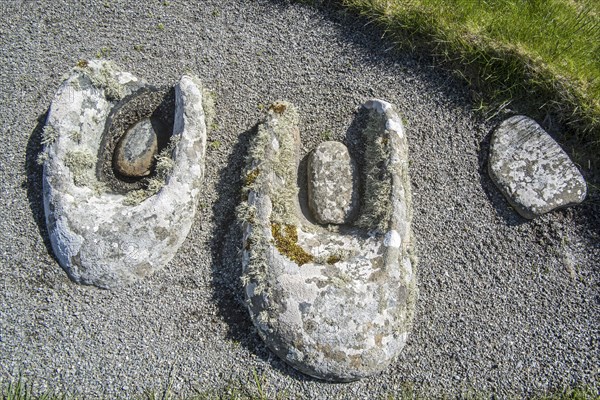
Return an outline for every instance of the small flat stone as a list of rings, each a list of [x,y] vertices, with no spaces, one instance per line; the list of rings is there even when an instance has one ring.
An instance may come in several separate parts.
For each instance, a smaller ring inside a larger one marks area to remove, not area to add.
[[[156,156],[158,145],[157,136],[152,124],[151,120],[147,118],[137,123],[128,130],[118,144],[115,150],[113,161],[114,168],[122,175],[133,177],[142,177],[150,174],[155,154]]]
[[[357,195],[355,186],[355,165],[345,145],[339,142],[329,141],[320,144],[310,155],[308,161],[308,194],[309,206],[317,221],[324,224],[341,224],[349,222],[357,207]]]
[[[575,165],[554,139],[533,120],[525,116],[514,116],[501,123],[492,136],[488,168],[491,178],[513,207],[524,217],[530,219],[556,209],[580,203],[585,199],[587,190],[585,180]]]

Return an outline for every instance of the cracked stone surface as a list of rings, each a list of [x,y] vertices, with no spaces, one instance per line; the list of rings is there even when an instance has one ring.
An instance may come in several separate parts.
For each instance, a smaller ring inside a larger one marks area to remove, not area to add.
[[[558,208],[562,208],[581,203],[585,199],[587,191],[586,182],[576,166],[555,140],[533,120],[525,116],[514,116],[502,122],[492,136],[488,169],[492,180],[519,214],[526,218],[531,219]]]
[[[411,235],[411,199],[407,157],[407,143],[402,124],[391,104],[380,100],[366,102],[362,111],[368,115],[370,126],[379,128],[364,138],[374,142],[366,145],[381,146],[380,158],[366,161],[386,168],[381,186],[386,186],[389,199],[385,232],[374,227],[351,226],[332,231],[306,220],[299,211],[297,179],[300,140],[298,115],[293,105],[280,102],[273,106],[252,141],[249,152],[250,158],[245,172],[248,184],[246,188],[247,200],[240,208],[244,228],[243,263],[247,302],[252,319],[262,338],[273,351],[287,363],[305,373],[321,379],[336,381],[352,381],[372,375],[385,369],[404,347],[411,329],[417,293],[416,280],[416,262]],[[278,225],[287,227],[286,239],[282,239]],[[367,192],[365,203],[380,201]]]
[[[43,179],[43,192],[46,221],[53,250],[61,266],[75,282],[111,288],[147,275],[164,266],[173,256],[185,239],[194,218],[200,185],[203,176],[206,136],[201,85],[195,77],[183,76],[175,88],[175,120],[172,140],[177,140],[171,155],[173,165],[167,183],[157,192],[135,205],[127,205],[125,194],[112,193],[96,176],[96,169],[107,118],[118,101],[147,86],[131,74],[120,70],[111,63],[103,60],[96,60],[74,70],[68,79],[61,85],[52,102],[46,122],[47,142],[44,150]]]
[[[346,146],[342,142],[329,141],[320,144],[310,155],[308,161],[308,199],[310,208],[317,221],[324,224],[342,224],[350,221],[356,209],[358,200],[356,186],[355,165]]]

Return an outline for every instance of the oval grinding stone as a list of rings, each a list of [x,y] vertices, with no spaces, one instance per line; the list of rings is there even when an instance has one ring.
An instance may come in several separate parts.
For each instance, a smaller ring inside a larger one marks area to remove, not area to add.
[[[144,119],[131,127],[119,142],[115,150],[113,161],[114,167],[120,174],[131,177],[142,177],[150,174],[154,158],[157,152],[158,146],[157,135],[152,125],[151,119]]]
[[[556,209],[580,203],[585,199],[587,191],[585,180],[576,166],[553,138],[533,120],[525,116],[514,116],[501,123],[494,133],[491,142],[488,169],[492,180],[519,214],[526,218],[531,219]]]
[[[339,142],[329,141],[320,144],[310,155],[308,161],[308,192],[309,206],[314,216],[319,223],[326,224],[341,224],[349,222],[356,209],[357,201],[357,196],[355,188],[355,165],[345,145]]]

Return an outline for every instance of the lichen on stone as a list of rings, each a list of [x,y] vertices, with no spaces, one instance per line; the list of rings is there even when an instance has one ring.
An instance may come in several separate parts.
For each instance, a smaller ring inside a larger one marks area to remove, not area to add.
[[[70,139],[78,143],[80,143],[82,138],[82,135],[81,130],[72,130],[68,135]]]
[[[269,279],[268,252],[274,247],[283,255],[300,265],[312,261],[312,256],[298,245],[297,227],[297,200],[298,190],[296,184],[296,142],[298,117],[297,112],[288,103],[276,102],[269,109],[263,123],[259,125],[256,134],[251,140],[246,161],[246,167],[242,174],[242,202],[237,210],[239,220],[249,224],[244,249],[248,257],[242,279],[246,285],[252,283],[252,293],[248,293],[248,306],[252,307],[252,297],[259,295],[264,303],[262,317],[257,323],[264,324],[264,329],[270,329],[268,323],[276,323],[274,317],[277,313],[273,290],[273,284]],[[248,199],[252,192],[254,198],[268,198],[272,207],[270,218],[264,222],[256,218],[257,208],[254,204],[249,204]]]
[[[41,143],[43,146],[47,146],[53,143],[58,137],[58,133],[52,126],[48,125],[45,125],[42,131],[41,138]]]
[[[97,157],[87,150],[73,150],[67,152],[64,159],[64,164],[68,167],[72,174],[75,185],[92,187],[95,181],[90,176],[96,164]]]
[[[107,99],[113,101],[117,101],[123,98],[125,94],[125,91],[123,87],[117,80],[114,73],[115,69],[111,62],[106,61],[102,61],[100,68],[96,69],[92,68],[87,61],[83,63],[79,62],[74,69],[76,71],[81,72],[88,76],[93,86],[99,89],[103,89]]]
[[[296,170],[297,166],[296,147],[293,134],[290,134],[290,130],[297,129],[299,118],[296,109],[287,103],[281,102],[275,102],[269,110],[269,115],[278,114],[276,123],[268,124],[268,128],[272,131],[279,145],[279,149],[275,157],[269,160],[271,164],[269,169],[273,172],[277,179],[281,180],[282,184],[275,191],[271,186],[270,196],[273,207],[273,211],[271,217],[271,222],[282,224],[293,224],[297,225],[297,204],[298,188],[296,182]]]
[[[391,213],[391,205],[390,201],[392,188],[392,178],[386,164],[390,157],[389,142],[385,130],[385,117],[374,110],[370,111],[368,122],[363,134],[366,145],[364,157],[363,180],[365,186],[363,192],[369,195],[362,196],[363,200],[360,215],[356,223],[357,226],[369,229],[377,228],[382,232],[386,230]]]
[[[43,150],[38,155],[36,159],[36,163],[39,165],[43,165],[48,159],[49,157],[47,151]]]

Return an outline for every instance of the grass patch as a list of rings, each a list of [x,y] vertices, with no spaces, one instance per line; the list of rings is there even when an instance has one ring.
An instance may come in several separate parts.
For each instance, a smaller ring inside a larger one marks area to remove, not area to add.
[[[543,119],[548,114],[557,116],[579,140],[587,143],[600,144],[600,3],[593,0],[572,1],[568,0],[457,0],[450,2],[439,0],[334,0],[337,4],[378,24],[399,46],[427,52],[459,74],[475,89],[474,94],[483,106],[496,110],[509,106],[534,118]]]

